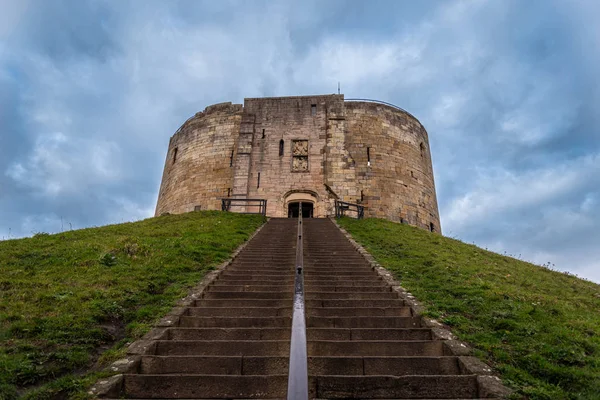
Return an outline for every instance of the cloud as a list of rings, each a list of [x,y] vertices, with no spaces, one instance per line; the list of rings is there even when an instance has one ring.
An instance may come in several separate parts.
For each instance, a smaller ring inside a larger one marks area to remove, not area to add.
[[[493,220],[500,218],[502,214],[536,208],[542,205],[550,207],[566,198],[571,201],[570,196],[584,194],[586,206],[585,211],[593,212],[589,205],[593,198],[584,191],[596,187],[600,182],[600,154],[592,154],[563,164],[550,167],[528,170],[518,174],[506,170],[494,171],[487,170],[478,171],[474,185],[476,189],[454,199],[447,206],[443,213],[446,222],[459,229],[468,229],[468,225],[474,221],[478,223],[485,219]],[[465,215],[469,215],[469,219],[465,219]]]
[[[65,196],[70,196],[82,190],[89,190],[89,184],[101,185],[123,178],[118,163],[119,146],[115,143],[103,142],[97,140],[76,138],[68,138],[63,134],[59,132],[45,135],[37,138],[31,153],[24,162],[16,162],[10,166],[6,172],[8,176],[21,185],[28,187],[36,194],[48,197]]]

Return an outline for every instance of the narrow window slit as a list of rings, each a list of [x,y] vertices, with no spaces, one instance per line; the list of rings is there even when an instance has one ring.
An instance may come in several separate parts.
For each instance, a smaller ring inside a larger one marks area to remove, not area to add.
[[[178,149],[176,146],[173,151],[173,155],[172,162],[174,164],[176,162],[178,153]]]
[[[262,137],[264,140],[265,136],[265,129],[262,129]]]
[[[233,165],[234,151],[232,148],[230,158],[230,165],[228,166],[232,167]]]
[[[257,179],[257,188],[261,187],[260,186],[260,175],[261,175],[259,171]]]
[[[284,141],[282,138],[279,143],[279,156],[283,156],[284,154]]]
[[[312,116],[316,116],[317,109],[317,105],[316,104],[312,104],[311,107],[311,114]]]

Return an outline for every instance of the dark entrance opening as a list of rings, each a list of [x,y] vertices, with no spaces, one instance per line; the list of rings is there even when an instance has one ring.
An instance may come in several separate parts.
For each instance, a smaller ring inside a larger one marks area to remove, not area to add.
[[[301,210],[303,218],[313,218],[313,204],[308,202],[292,202],[288,204],[288,218],[298,218],[300,210],[300,204],[302,204],[302,208]]]

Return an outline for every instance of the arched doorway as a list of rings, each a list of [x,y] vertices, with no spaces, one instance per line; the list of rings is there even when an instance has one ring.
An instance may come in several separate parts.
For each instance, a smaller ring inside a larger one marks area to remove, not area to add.
[[[313,203],[307,202],[288,202],[288,218],[299,218],[300,211],[302,214],[302,218],[313,218],[314,207]]]
[[[315,192],[308,190],[295,190],[288,192],[283,196],[284,203],[284,207],[283,213],[290,218],[297,218],[301,213],[304,218],[311,218],[319,215],[318,204],[318,196]]]

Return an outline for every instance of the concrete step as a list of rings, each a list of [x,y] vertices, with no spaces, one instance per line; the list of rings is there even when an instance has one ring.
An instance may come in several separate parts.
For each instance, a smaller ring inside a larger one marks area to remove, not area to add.
[[[224,272],[221,276],[221,278],[234,277],[251,277],[257,280],[263,280],[263,276],[278,276],[279,278],[277,283],[282,282],[287,282],[289,277],[293,275],[294,269],[290,266],[285,269],[265,268],[253,268],[245,269],[233,268]]]
[[[352,300],[332,299],[326,300],[307,300],[305,303],[307,309],[319,307],[351,307],[355,308],[368,307],[401,307],[405,306],[405,301],[401,299],[373,300]]]
[[[238,341],[222,340],[211,340],[207,341],[197,340],[160,340],[156,342],[155,355],[167,356],[180,355],[213,355],[266,356],[289,356],[290,342],[287,340],[270,340],[252,341],[242,340]]]
[[[140,367],[140,373],[147,374],[191,374],[214,375],[285,375],[288,373],[289,361],[288,357],[266,356],[237,356],[146,356],[142,357]]]
[[[421,327],[421,319],[418,317],[325,317],[307,316],[307,327],[324,328],[402,328],[410,328]]]
[[[233,263],[227,269],[248,269],[261,268],[259,269],[276,268],[281,269],[290,268],[294,265],[294,261],[292,258],[291,260],[281,261],[268,261],[264,260],[250,261],[241,261]]]
[[[292,307],[292,301],[283,299],[201,299],[194,302],[194,307],[246,307],[244,306],[253,307]]]
[[[218,280],[211,284],[212,287],[227,286],[250,286],[254,287],[279,286],[286,287],[293,286],[293,281],[289,280],[261,280],[257,279],[255,280],[231,279],[227,278]]]
[[[141,374],[137,375],[124,375],[124,397],[139,399],[143,398],[154,399],[238,399],[251,398],[256,399],[261,398],[266,399],[285,398],[287,393],[287,375],[162,375]]]
[[[227,267],[228,270],[251,270],[262,269],[260,270],[269,269],[275,269],[281,271],[288,271],[293,268],[294,264],[294,260],[289,261],[277,263],[273,262],[246,262],[234,263]]]
[[[261,277],[255,277],[256,279],[245,280],[235,276],[235,279],[231,279],[230,277],[223,277],[223,279],[219,279],[212,283],[212,286],[226,286],[230,285],[255,286],[274,286],[272,285],[282,286],[293,285],[293,280],[289,279],[289,277],[284,278],[275,280],[271,280],[257,279]]]
[[[269,257],[282,256],[288,256],[295,257],[296,252],[294,241],[294,245],[285,243],[282,244],[278,243],[274,245],[270,246],[266,245],[261,247],[251,246],[247,246],[244,250],[244,252],[240,253],[239,256],[244,255],[259,255],[267,253]],[[274,239],[269,240],[276,240],[276,238],[272,238]]]
[[[228,308],[218,307],[188,307],[185,312],[185,315],[196,317],[274,317],[278,316],[291,317],[293,311],[291,307],[232,307]]]
[[[372,293],[382,293],[391,292],[391,287],[387,286],[341,286],[337,285],[333,286],[311,286],[307,285],[306,289],[306,293],[322,292],[339,293],[355,293],[359,292]]]
[[[427,341],[356,341],[312,340],[307,343],[308,349],[308,353],[312,356],[329,356],[333,355],[356,356],[441,356],[445,354],[442,341],[435,341],[431,340]]]
[[[293,261],[295,260],[295,256],[275,256],[262,253],[262,255],[258,254],[254,255],[246,254],[240,254],[237,258],[236,256],[235,262],[262,262],[283,263]]]
[[[304,251],[304,257],[309,258],[328,256],[328,257],[345,258],[353,258],[358,256],[363,257],[355,250],[345,250],[323,249],[317,249],[311,248]]]
[[[265,328],[274,327],[289,328],[291,323],[291,317],[201,317],[181,316],[179,326],[184,327],[209,328]]]
[[[258,291],[250,292],[234,292],[226,291],[212,290],[205,293],[203,298],[210,299],[293,299],[293,294],[291,291],[279,292],[256,292]]]
[[[216,282],[241,282],[244,284],[249,284],[253,282],[261,283],[266,284],[272,281],[283,282],[294,282],[293,276],[267,275],[227,275],[225,273],[221,274]]]
[[[313,356],[308,358],[308,369],[310,375],[392,375],[396,376],[411,375],[460,375],[459,358],[450,356],[430,357],[425,356],[411,357],[357,357],[339,356],[335,357],[327,356]]]
[[[356,253],[352,256],[348,256],[326,255],[327,254],[319,255],[305,255],[305,265],[310,266],[318,266],[322,263],[326,264],[325,266],[329,266],[327,264],[342,265],[348,265],[352,266],[359,265],[368,265],[365,259],[360,254]]]
[[[315,378],[316,390],[316,397],[327,399],[347,398],[360,399],[372,398],[385,399],[413,399],[417,398],[444,399],[477,398],[478,394],[477,378],[473,375],[432,375],[384,376],[341,376],[323,375]]]
[[[306,271],[304,276],[308,279],[313,279],[326,280],[330,278],[351,279],[362,279],[366,278],[368,279],[376,276],[374,272],[370,271],[344,270],[343,271],[327,272],[314,272]]]
[[[399,299],[398,293],[394,292],[329,292],[331,291],[323,292],[316,291],[312,292],[306,292],[305,298],[309,300],[327,300],[334,299],[367,300]]]
[[[433,340],[431,329],[427,328],[337,328],[307,328],[307,340],[336,340],[347,341],[352,340],[356,341],[367,340]]]
[[[287,284],[282,284],[284,285],[274,283],[269,285],[256,285],[252,284],[248,285],[228,285],[221,283],[216,283],[208,287],[209,292],[266,292],[264,291],[272,292],[288,292],[293,291],[293,285]]]
[[[244,252],[262,252],[266,251],[271,252],[275,251],[279,252],[295,254],[296,243],[295,238],[291,241],[288,240],[284,241],[279,240],[276,236],[264,237],[260,239],[269,239],[271,243],[257,243],[251,242],[245,247]],[[278,234],[281,235],[282,231]]]
[[[285,268],[278,269],[266,266],[265,267],[259,266],[251,266],[246,268],[236,267],[229,267],[222,272],[221,276],[236,275],[248,275],[252,276],[273,275],[278,275],[282,277],[289,277],[293,272],[292,263]]]
[[[275,328],[268,328],[172,328],[168,329],[166,335],[162,338],[165,340],[183,340],[187,341],[192,340],[281,340],[289,340],[291,336],[291,330],[289,327]]]
[[[329,307],[327,308],[324,307],[320,308],[307,308],[307,315],[311,316],[326,317],[355,317],[378,316],[393,316],[408,317],[413,316],[412,311],[410,307],[398,307],[372,308],[360,308],[338,307]]]
[[[295,246],[295,241],[294,245],[290,245],[282,244],[284,245],[262,246],[258,247],[254,246],[247,246],[244,250],[240,255],[258,255],[265,254],[265,252],[269,252],[273,253],[273,256],[286,256],[295,257],[296,253]]]
[[[307,276],[315,274],[328,274],[334,276],[338,274],[342,274],[346,272],[353,272],[370,273],[373,277],[377,277],[377,275],[369,266],[369,268],[361,266],[362,267],[349,267],[345,266],[343,267],[321,267],[317,268],[313,267],[305,267],[305,273]]]
[[[356,267],[371,266],[363,259],[336,259],[320,257],[321,258],[311,258],[306,261],[305,264],[306,267],[335,267],[346,266],[350,268]]]
[[[313,251],[325,251],[329,250],[331,251],[346,252],[357,251],[345,237],[333,236],[321,231],[308,231],[305,233],[310,233],[313,238],[317,233],[324,242],[320,242],[317,240],[311,240],[313,239],[306,234],[305,239],[304,253],[308,254]]]
[[[233,276],[229,275],[220,277],[220,278],[210,285],[214,287],[223,286],[254,286],[253,281],[261,282],[256,285],[267,286],[285,286],[291,284],[287,278],[288,275],[244,275],[241,274]]]
[[[314,271],[308,274],[305,274],[304,279],[304,283],[308,284],[319,283],[329,283],[333,284],[338,282],[342,283],[347,281],[348,283],[362,281],[358,279],[353,277],[337,276],[329,274],[329,277],[326,282],[319,278],[314,276],[315,272]],[[365,274],[365,278],[361,280],[367,282],[377,282],[384,283],[383,279],[373,271],[366,271],[362,272]],[[320,275],[323,275],[322,271]]]
[[[280,273],[254,273],[251,271],[232,271],[230,272],[223,272],[215,282],[216,283],[226,283],[230,282],[235,285],[243,285],[250,284],[254,281],[270,281],[274,284],[284,283],[288,283],[291,272],[286,274]]]
[[[390,288],[384,281],[375,279],[368,279],[364,280],[362,279],[360,280],[338,280],[336,281],[332,280],[324,282],[322,281],[316,281],[314,280],[310,281],[304,280],[305,287],[318,288],[340,287],[348,287],[367,286],[385,288]]]

